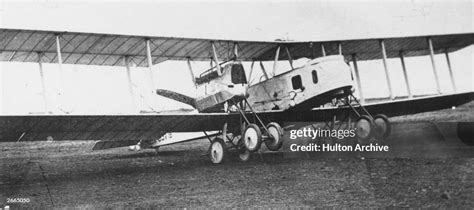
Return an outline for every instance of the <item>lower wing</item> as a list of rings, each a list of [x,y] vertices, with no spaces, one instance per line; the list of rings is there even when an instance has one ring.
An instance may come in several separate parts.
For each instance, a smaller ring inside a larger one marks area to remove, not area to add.
[[[45,115],[5,116],[0,116],[0,141],[30,141],[51,139],[56,140],[98,140],[131,141],[157,139],[169,132],[191,132],[220,130],[225,122],[229,122],[229,126],[238,126],[240,122],[240,117],[238,113],[201,113],[203,114],[131,115],[109,115],[105,116]],[[454,94],[395,101],[365,105],[364,107],[371,113],[382,113],[390,117],[426,112],[449,108],[468,103],[474,99],[474,92]],[[289,122],[304,122],[327,121],[338,115],[343,115],[350,111],[350,107],[337,107],[294,112],[286,111],[274,111],[257,113],[264,121]]]

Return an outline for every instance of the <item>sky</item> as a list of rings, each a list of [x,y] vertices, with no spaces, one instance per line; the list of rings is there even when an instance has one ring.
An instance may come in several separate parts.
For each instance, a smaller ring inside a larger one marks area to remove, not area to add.
[[[66,1],[50,0],[24,1],[10,1],[0,0],[0,28],[32,29],[140,35],[271,41],[277,39],[288,39],[300,41],[312,41],[453,33],[473,33],[473,1],[407,1],[403,0],[387,1],[229,1],[115,1]],[[154,80],[157,87],[152,88],[148,82],[146,69],[134,68],[132,74],[135,92],[135,105],[129,93],[125,68],[63,65],[65,91],[62,99],[58,99],[57,94],[60,83],[58,66],[53,64],[44,64],[44,73],[46,84],[47,104],[55,112],[67,111],[73,114],[101,114],[134,113],[140,110],[163,110],[190,107],[152,95],[150,90],[157,88],[170,89],[193,96],[199,93],[194,89],[185,63],[169,61],[153,66]],[[39,113],[45,110],[38,67],[35,63],[9,63],[1,62],[0,67],[0,114],[18,114]],[[406,59],[408,73],[414,94],[427,94],[435,92],[435,85],[429,57]],[[381,97],[388,95],[383,68],[381,61],[359,63],[363,92],[366,97]],[[450,54],[456,83],[459,91],[473,91],[473,56],[472,47]],[[389,73],[393,79],[395,95],[406,95],[400,61],[396,59],[389,59]],[[442,92],[447,93],[452,92],[444,55],[437,55],[436,60],[441,82]],[[204,69],[207,64],[195,63],[196,69]],[[280,72],[288,70],[286,65],[280,65]],[[61,103],[61,110],[52,108]]]

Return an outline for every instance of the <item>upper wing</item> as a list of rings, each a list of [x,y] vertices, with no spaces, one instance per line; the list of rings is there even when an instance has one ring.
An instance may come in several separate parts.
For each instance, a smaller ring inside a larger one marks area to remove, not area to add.
[[[191,132],[220,130],[225,122],[229,123],[228,127],[238,126],[240,118],[239,114],[215,113],[209,114],[143,115],[93,116],[46,115],[28,116],[0,116],[0,141],[21,141],[44,140],[48,137],[59,140],[141,140],[156,139],[168,132]],[[364,106],[371,114],[382,113],[390,117],[417,113],[449,108],[467,103],[474,99],[474,92],[464,93],[395,101],[384,103],[371,104]],[[280,111],[260,112],[259,116],[266,122],[276,121],[281,123],[286,122],[310,122],[331,120],[334,115],[344,116],[351,108],[340,108],[318,109],[298,112]]]
[[[324,44],[325,51],[329,55],[339,53],[339,43],[343,54],[347,55],[347,59],[351,60],[350,55],[357,53],[358,59],[363,60],[377,59],[381,58],[381,54],[378,41],[384,39],[388,58],[396,57],[401,50],[405,52],[405,56],[427,55],[429,51],[427,45],[427,36],[432,38],[435,53],[454,51],[473,44],[474,38],[474,33],[435,35],[404,37],[385,37],[368,39],[303,42],[286,42],[276,41],[272,42],[254,41],[223,40],[165,37],[153,37],[126,35],[87,33],[31,30],[0,29],[0,61],[27,62],[38,62],[38,58],[44,63],[52,63],[57,62],[56,43],[56,37],[58,37],[63,63],[90,65],[125,66],[124,56],[128,56],[136,66],[147,66],[146,45],[146,40],[150,40],[150,48],[153,65],[168,60],[184,60],[189,58],[193,60],[209,60],[212,55],[212,42],[216,45],[217,53],[220,59],[227,60],[233,58],[234,47],[236,43],[239,54],[239,59],[245,61],[269,61],[274,59],[275,52],[278,46],[283,46],[288,48],[293,59],[304,57],[322,57],[321,44]],[[289,59],[285,50],[281,52],[280,59]]]

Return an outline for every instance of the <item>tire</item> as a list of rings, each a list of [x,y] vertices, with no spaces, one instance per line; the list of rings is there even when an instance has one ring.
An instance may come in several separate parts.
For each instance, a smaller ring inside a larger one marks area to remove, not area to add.
[[[212,163],[217,164],[222,163],[225,159],[227,154],[225,142],[220,138],[214,138],[211,143],[208,151],[210,159]]]
[[[259,150],[261,146],[262,140],[262,134],[260,129],[256,124],[252,124],[252,123],[248,125],[247,125],[245,129],[243,137],[243,141],[245,146],[250,152],[254,152]]]
[[[390,135],[391,131],[391,125],[387,116],[383,114],[377,114],[374,118],[374,134],[375,138],[380,139],[385,139]]]
[[[363,142],[363,143],[367,142],[371,138],[373,134],[373,130],[374,122],[372,118],[366,115],[361,115],[357,120],[355,124],[355,131],[357,139]]]
[[[283,138],[282,140],[283,134],[283,130],[279,124],[275,122],[272,122],[267,125],[267,130],[268,130],[271,137],[265,141],[265,144],[267,148],[271,151],[277,151],[282,147],[283,143]]]

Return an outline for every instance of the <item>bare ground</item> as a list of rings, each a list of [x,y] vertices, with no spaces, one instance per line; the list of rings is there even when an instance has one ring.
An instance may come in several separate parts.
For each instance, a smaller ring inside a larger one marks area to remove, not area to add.
[[[163,148],[157,153],[153,150],[130,152],[125,147],[103,151],[91,151],[94,142],[83,141],[46,143],[37,142],[1,143],[0,148],[0,206],[49,208],[54,207],[106,208],[127,207],[323,207],[433,207],[440,208],[451,207],[470,208],[474,206],[474,148],[462,144],[453,133],[452,124],[406,123],[410,118],[396,118],[392,135],[388,140],[393,150],[385,155],[373,156],[362,154],[312,154],[288,152],[289,143],[285,143],[283,150],[287,152],[255,154],[250,162],[240,163],[232,154],[225,164],[211,165],[205,155],[208,145],[206,139]],[[440,119],[471,119],[472,108],[418,115],[413,118],[443,121]],[[10,198],[29,198],[29,203],[6,203]]]

